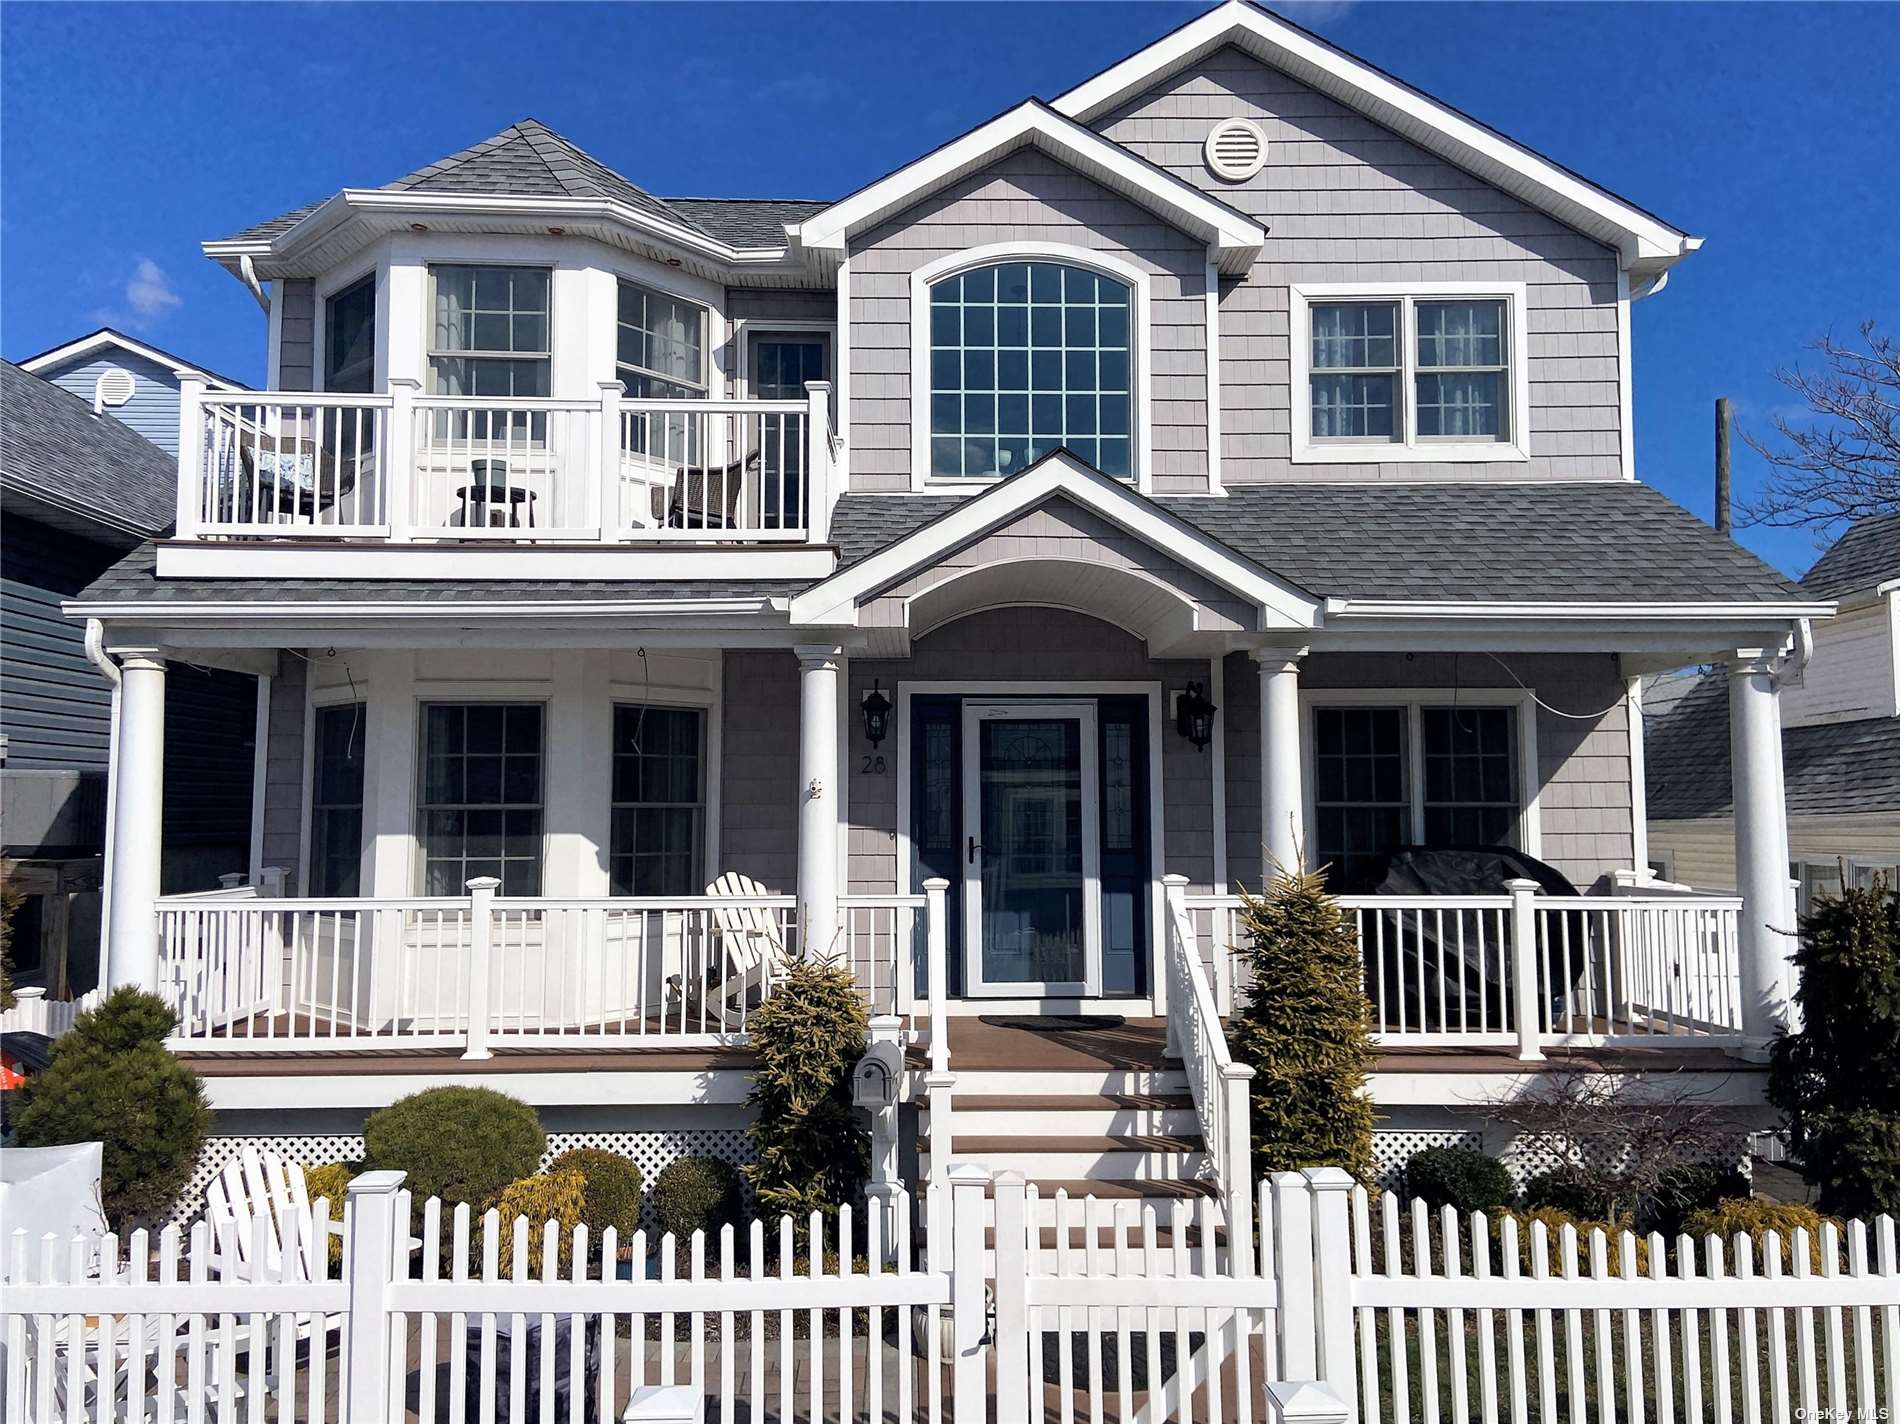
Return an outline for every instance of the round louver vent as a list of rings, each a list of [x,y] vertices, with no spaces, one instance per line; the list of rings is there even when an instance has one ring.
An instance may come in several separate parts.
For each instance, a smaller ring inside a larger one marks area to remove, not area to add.
[[[109,367],[98,375],[95,384],[95,403],[98,408],[125,406],[133,397],[136,386],[135,377],[129,372],[119,367]]]
[[[1231,182],[1243,181],[1259,173],[1265,165],[1267,153],[1266,139],[1258,125],[1247,119],[1229,119],[1215,126],[1207,138],[1204,151],[1207,166],[1218,177]]]

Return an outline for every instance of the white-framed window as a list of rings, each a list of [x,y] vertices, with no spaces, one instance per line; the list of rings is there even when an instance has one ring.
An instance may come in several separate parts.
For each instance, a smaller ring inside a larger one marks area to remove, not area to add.
[[[914,484],[946,486],[1007,478],[1061,448],[1113,477],[1145,482],[1148,399],[1143,352],[1148,304],[1147,274],[1121,259],[1080,249],[1029,243],[1003,243],[957,253],[925,265],[912,274],[913,430]]]
[[[614,707],[609,875],[612,895],[679,896],[698,894],[705,883],[703,854],[706,805],[705,736],[706,709],[692,706],[617,703]]]
[[[371,273],[325,298],[324,367],[324,388],[325,392],[368,393],[373,390],[376,347],[376,273]]]
[[[1393,284],[1305,285],[1291,287],[1292,407],[1293,460],[1298,463],[1522,461],[1528,458],[1528,385],[1525,285],[1521,283],[1461,283],[1413,287]]]
[[[433,264],[429,269],[432,285],[430,336],[428,355],[431,394],[485,398],[547,397],[551,389],[551,270],[545,267],[474,264]]]
[[[539,702],[466,702],[430,701],[421,703],[416,818],[423,895],[463,895],[467,879],[480,875],[500,878],[502,895],[536,895],[541,892],[544,809],[544,705]]]
[[[1310,864],[1333,867],[1328,882],[1337,893],[1363,890],[1387,854],[1403,846],[1509,846],[1536,857],[1539,853],[1534,703],[1522,694],[1424,691],[1311,692],[1303,695]]]
[[[703,305],[621,278],[617,285],[617,332],[616,375],[626,386],[627,395],[643,399],[682,399],[704,397],[709,393],[706,334],[708,313]]]
[[[311,844],[309,856],[310,894],[321,897],[360,895],[361,891],[367,705],[362,701],[318,705],[311,710],[314,735],[311,774]]]

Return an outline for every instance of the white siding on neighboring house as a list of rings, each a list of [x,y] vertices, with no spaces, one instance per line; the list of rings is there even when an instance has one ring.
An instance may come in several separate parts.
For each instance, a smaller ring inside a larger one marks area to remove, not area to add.
[[[1206,488],[1207,406],[1206,355],[1206,245],[1038,149],[1024,149],[945,187],[850,243],[851,487],[859,492],[911,488],[913,389],[910,273],[935,259],[997,242],[1055,243],[1121,258],[1149,273],[1151,329],[1136,336],[1147,343],[1155,491],[1162,493],[1198,492]]]
[[[1900,714],[1900,692],[1896,688],[1896,640],[1900,635],[1900,593],[1891,595],[1816,624],[1814,631],[1814,652],[1799,686],[1785,687],[1781,695],[1782,721],[1790,727]]]
[[[1610,478],[1622,476],[1617,265],[1613,251],[1390,132],[1350,109],[1232,47],[1209,56],[1094,122],[1099,132],[1268,226],[1270,238],[1248,279],[1220,283],[1222,482],[1356,478]],[[1289,285],[1313,283],[1406,283],[1428,293],[1433,281],[1527,283],[1531,460],[1527,463],[1308,465],[1291,463]],[[1205,166],[1202,146],[1215,123],[1236,116],[1260,123],[1269,145],[1266,167],[1252,179],[1230,184],[1214,177]]]

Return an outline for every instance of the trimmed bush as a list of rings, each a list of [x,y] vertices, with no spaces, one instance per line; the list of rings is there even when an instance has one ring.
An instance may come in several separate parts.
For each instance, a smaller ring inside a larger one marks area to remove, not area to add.
[[[1651,1199],[1639,1215],[1643,1230],[1659,1232],[1671,1241],[1683,1231],[1690,1216],[1727,1200],[1748,1198],[1751,1188],[1748,1177],[1735,1162],[1708,1161],[1675,1167],[1662,1174]]]
[[[579,1170],[551,1171],[518,1179],[502,1189],[497,1204],[505,1233],[512,1234],[516,1218],[526,1218],[528,1224],[529,1272],[537,1278],[544,1273],[546,1222],[557,1222],[557,1270],[565,1276],[570,1268],[574,1227],[583,1220],[585,1179]]]
[[[318,1165],[307,1165],[302,1168],[307,1197],[313,1208],[318,1200],[326,1198],[329,1203],[329,1220],[333,1223],[342,1222],[347,1186],[360,1171],[360,1164],[338,1162]],[[342,1259],[343,1242],[341,1237],[333,1233],[328,1238],[327,1253],[332,1269],[339,1267]]]
[[[1279,871],[1259,899],[1243,893],[1242,922],[1253,979],[1245,1001],[1227,1027],[1234,1058],[1256,1068],[1251,1090],[1253,1147],[1252,1180],[1266,1174],[1317,1166],[1341,1166],[1363,1181],[1371,1180],[1374,1107],[1364,1090],[1374,1060],[1368,1006],[1362,990],[1362,956],[1352,925],[1324,889],[1324,872]]]
[[[163,1044],[176,1022],[169,1008],[156,997],[126,985],[77,1018],[74,1027],[55,1041],[48,1069],[26,1083],[13,1124],[19,1146],[40,1147],[103,1141],[102,1200],[109,1223],[122,1233],[170,1208],[194,1169],[212,1118],[199,1077]]]
[[[575,1148],[558,1155],[548,1167],[549,1173],[576,1171],[582,1176],[584,1197],[581,1219],[589,1226],[591,1238],[597,1242],[606,1228],[613,1228],[624,1245],[638,1228],[645,1180],[638,1166],[625,1156],[599,1148]]]
[[[1508,1170],[1499,1161],[1481,1152],[1468,1148],[1432,1147],[1414,1154],[1405,1165],[1406,1192],[1435,1208],[1450,1204],[1462,1217],[1473,1211],[1492,1211],[1511,1206],[1516,1191]]]
[[[708,1255],[717,1253],[720,1228],[729,1223],[738,1226],[743,1216],[743,1195],[740,1174],[730,1165],[717,1159],[706,1157],[683,1157],[672,1162],[657,1175],[652,1188],[653,1206],[661,1231],[673,1233],[683,1251],[695,1230],[704,1230],[708,1238]]]
[[[405,1171],[417,1221],[427,1197],[438,1196],[448,1207],[464,1202],[477,1212],[495,1204],[508,1184],[535,1174],[546,1147],[545,1136],[532,1107],[485,1087],[444,1086],[415,1093],[371,1114],[363,1126],[368,1168]]]
[[[1526,1180],[1521,1195],[1522,1204],[1530,1212],[1549,1210],[1577,1220],[1603,1221],[1628,1226],[1634,1222],[1634,1201],[1626,1194],[1619,1192],[1614,1181],[1579,1167],[1567,1166],[1537,1174]]]
[[[1727,1248],[1738,1235],[1746,1235],[1753,1245],[1757,1272],[1765,1266],[1768,1232],[1778,1233],[1783,1267],[1793,1270],[1794,1231],[1804,1229],[1809,1233],[1810,1268],[1817,1273],[1822,1269],[1820,1231],[1825,1218],[1811,1206],[1749,1199],[1731,1199],[1688,1215],[1682,1229],[1699,1243],[1710,1234],[1719,1237]]]
[[[1773,1047],[1768,1097],[1784,1115],[1790,1154],[1807,1180],[1818,1188],[1819,1205],[1825,1211],[1862,1218],[1900,1212],[1900,895],[1880,876],[1867,888],[1847,888],[1838,896],[1819,895],[1800,923],[1798,1000],[1804,1027],[1800,1033],[1779,1038]]]
[[[744,1171],[764,1215],[791,1214],[802,1233],[811,1211],[834,1217],[840,1205],[858,1200],[869,1175],[869,1135],[851,1101],[851,1074],[866,1048],[869,1017],[849,966],[798,959],[790,965],[783,983],[749,1016],[750,1045],[758,1061],[748,1099],[757,1115],[747,1130],[759,1158]]]

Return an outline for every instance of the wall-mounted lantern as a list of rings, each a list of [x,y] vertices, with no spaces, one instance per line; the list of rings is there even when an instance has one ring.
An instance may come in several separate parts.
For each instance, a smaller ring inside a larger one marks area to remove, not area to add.
[[[864,695],[860,708],[865,738],[873,748],[877,747],[889,734],[893,705],[875,681],[873,689]]]
[[[1190,681],[1176,699],[1176,726],[1178,734],[1190,742],[1199,750],[1204,750],[1212,739],[1214,719],[1218,709],[1206,696],[1202,684]]]

